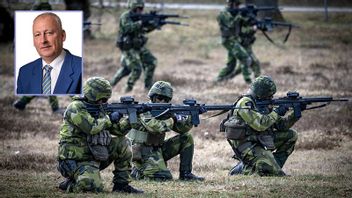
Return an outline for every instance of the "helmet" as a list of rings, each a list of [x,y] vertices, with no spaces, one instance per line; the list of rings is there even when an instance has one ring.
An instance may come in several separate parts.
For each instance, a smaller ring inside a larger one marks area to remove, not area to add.
[[[85,83],[83,87],[83,91],[84,97],[88,99],[89,102],[95,102],[99,100],[104,98],[109,99],[111,96],[112,92],[112,88],[109,82],[105,79],[101,77],[90,77]]]
[[[265,98],[273,96],[276,92],[276,86],[274,82],[271,77],[267,76],[258,76],[252,84],[251,83],[250,89],[255,95],[258,98]]]
[[[149,91],[148,95],[150,99],[151,98],[155,95],[159,95],[167,97],[171,99],[172,99],[173,95],[173,89],[170,83],[165,81],[158,81],[156,82],[155,82]]]
[[[128,8],[130,9],[134,9],[138,7],[144,7],[144,0],[128,0]]]
[[[227,3],[231,3],[240,4],[241,2],[241,0],[226,0]]]

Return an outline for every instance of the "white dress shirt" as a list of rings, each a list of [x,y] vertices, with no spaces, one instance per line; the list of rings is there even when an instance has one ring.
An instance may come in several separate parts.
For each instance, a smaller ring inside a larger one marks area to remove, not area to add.
[[[61,54],[57,57],[50,63],[46,63],[42,58],[42,68],[44,71],[44,66],[46,65],[50,65],[52,67],[51,74],[51,94],[53,94],[55,87],[56,84],[61,70],[62,66],[63,65],[66,53],[65,50],[62,50]],[[43,72],[43,78],[45,73],[46,72]]]

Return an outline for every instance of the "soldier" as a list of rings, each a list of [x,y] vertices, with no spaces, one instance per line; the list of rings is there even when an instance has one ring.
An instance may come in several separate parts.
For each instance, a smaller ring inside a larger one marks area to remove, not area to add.
[[[154,56],[145,46],[147,42],[147,38],[145,34],[154,30],[158,27],[158,23],[150,23],[144,24],[141,20],[137,21],[133,21],[131,17],[132,14],[139,14],[143,13],[144,5],[144,0],[128,0],[128,6],[129,10],[123,13],[120,18],[118,38],[116,46],[119,47],[121,51],[121,67],[116,73],[110,82],[112,86],[116,85],[123,77],[129,75],[125,92],[128,92],[132,90],[135,83],[139,78],[141,74],[142,70],[144,70],[144,79],[145,89],[148,90],[151,86],[153,82],[153,78],[154,72],[157,62],[157,60]]]
[[[222,11],[220,13],[217,18],[220,28],[223,46],[225,47],[228,52],[227,61],[226,67],[220,70],[216,80],[218,82],[229,79],[233,77],[242,72],[245,81],[249,84],[251,83],[251,71],[248,69],[252,69],[255,77],[259,77],[260,73],[259,61],[253,53],[251,45],[254,43],[255,39],[254,35],[257,29],[256,25],[252,25],[250,18],[241,14],[241,12],[235,12],[230,9],[238,9],[240,5],[240,0],[227,0],[227,7]],[[238,64],[236,60],[239,60]]]
[[[114,163],[113,192],[139,193],[143,193],[143,191],[136,189],[129,185],[130,179],[131,164],[132,154],[129,140],[124,136],[130,130],[130,125],[126,118],[122,118],[118,112],[114,112],[109,115],[103,111],[97,114],[92,115],[85,109],[90,105],[100,105],[107,102],[112,93],[112,88],[109,82],[103,78],[99,77],[92,77],[87,80],[83,88],[84,98],[75,97],[73,102],[66,109],[62,126],[60,132],[60,139],[58,153],[58,158],[59,162],[58,169],[62,176],[66,178],[59,186],[60,189],[69,192],[103,192],[103,183],[99,172],[109,166],[112,162]],[[111,138],[111,134],[117,136]]]
[[[179,180],[190,180],[203,181],[205,178],[197,176],[192,173],[192,164],[194,149],[194,142],[191,133],[189,132],[192,127],[190,117],[179,115],[170,115],[161,120],[157,120],[151,116],[150,112],[140,115],[140,124],[131,130],[128,135],[132,142],[134,167],[132,171],[132,177],[138,179],[142,179],[146,178],[160,180],[172,180],[172,175],[170,171],[167,167],[167,161],[180,154]],[[170,83],[163,81],[157,81],[151,88],[148,95],[152,103],[168,103],[171,101],[173,94],[173,89]],[[167,140],[164,140],[166,132],[170,131],[174,131],[179,134]]]
[[[248,92],[237,100],[236,105],[239,108],[231,112],[229,118],[224,123],[225,131],[227,139],[235,153],[235,158],[239,159],[240,163],[230,170],[230,175],[242,173],[247,175],[250,174],[257,174],[261,176],[284,176],[285,174],[282,169],[287,159],[294,149],[295,144],[297,140],[297,132],[291,128],[298,120],[294,115],[293,111],[288,114],[288,116],[284,117],[288,109],[286,106],[279,106],[275,108],[269,107],[259,109],[256,105],[256,100],[271,99],[276,91],[276,85],[270,77],[266,76],[260,76],[252,83]]]

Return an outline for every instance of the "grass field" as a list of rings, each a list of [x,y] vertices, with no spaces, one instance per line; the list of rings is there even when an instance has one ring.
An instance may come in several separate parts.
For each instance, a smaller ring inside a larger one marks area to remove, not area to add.
[[[203,183],[178,181],[178,159],[171,160],[168,164],[176,180],[164,183],[141,181],[134,181],[133,185],[145,190],[148,197],[352,197],[352,101],[345,103],[335,103],[321,109],[303,112],[303,117],[294,127],[299,133],[299,139],[295,150],[283,169],[291,177],[263,177],[249,176],[227,177],[228,170],[237,162],[231,158],[233,154],[222,133],[218,132],[218,125],[224,116],[203,120],[201,125],[193,129],[196,147],[193,166],[195,173],[207,177]],[[57,185],[62,179],[56,169],[56,157],[58,142],[58,133],[62,118],[57,115],[52,115],[47,99],[43,98],[34,99],[23,112],[15,110],[11,105],[15,99],[13,87],[13,44],[1,45],[0,94],[1,113],[0,118],[0,197],[113,197],[121,194],[111,194],[112,166],[102,172],[106,189],[104,194],[64,194],[57,189]],[[352,94],[351,62],[352,36],[351,14],[331,14],[329,23],[325,23],[321,14],[284,14],[287,20],[301,27],[293,30],[288,42],[278,47],[270,44],[259,31],[254,50],[261,63],[262,73],[272,76],[277,83],[279,97],[284,96],[288,90],[297,90],[304,96],[327,96],[351,98]],[[186,21],[191,27],[166,26],[160,31],[150,33],[148,46],[159,60],[154,79],[170,81],[175,89],[174,103],[181,103],[183,99],[193,97],[201,103],[231,103],[248,88],[241,75],[221,84],[213,84],[216,74],[225,64],[226,52],[220,43],[218,27],[215,18],[217,13],[212,11],[171,11],[190,16]],[[119,11],[113,10],[93,10],[92,21],[103,21],[102,27],[93,27],[95,39],[86,41],[84,47],[85,79],[91,76],[101,76],[110,79],[119,66],[120,53],[115,44]],[[147,101],[146,92],[140,79],[131,93],[138,101]],[[118,101],[119,97],[124,95],[123,90],[126,79],[113,88],[112,101]],[[270,35],[276,40],[283,39],[286,30],[278,30]],[[67,97],[59,97],[60,106],[67,106],[71,100]]]

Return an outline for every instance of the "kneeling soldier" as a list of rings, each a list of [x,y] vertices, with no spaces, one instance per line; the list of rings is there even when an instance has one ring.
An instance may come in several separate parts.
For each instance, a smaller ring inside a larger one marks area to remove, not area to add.
[[[74,98],[72,103],[67,108],[64,115],[63,124],[60,131],[60,139],[58,153],[58,158],[59,162],[58,169],[61,174],[67,179],[59,185],[60,189],[69,192],[103,192],[103,183],[100,175],[100,171],[106,168],[112,163],[114,163],[113,191],[117,192],[136,193],[143,193],[143,191],[136,189],[129,185],[130,181],[131,162],[132,156],[130,141],[124,136],[131,128],[127,119],[121,117],[118,112],[114,112],[109,115],[102,110],[93,116],[87,111],[87,107],[91,105],[100,105],[107,102],[111,96],[112,90],[110,83],[105,79],[98,77],[94,77],[87,80],[83,88],[84,98]],[[117,137],[111,137],[112,134]]]
[[[179,180],[196,180],[201,181],[205,178],[197,176],[192,173],[192,164],[194,149],[194,143],[192,135],[189,132],[192,126],[190,117],[181,115],[172,115],[168,116],[164,119],[160,120],[153,118],[150,112],[148,112],[140,115],[139,124],[129,132],[128,136],[132,141],[134,167],[131,175],[137,179],[146,178],[160,180],[172,180],[172,175],[167,166],[166,162],[175,156],[180,155]],[[152,103],[168,103],[171,101],[173,94],[173,89],[169,83],[164,81],[157,81],[151,88],[148,95]],[[165,132],[174,131],[180,134],[164,141]]]
[[[271,99],[276,91],[276,85],[270,77],[266,76],[261,76],[255,79],[246,95],[239,98],[235,105],[240,109],[235,109],[230,115],[223,125],[224,126],[227,139],[235,153],[235,158],[239,159],[240,163],[230,170],[230,176],[241,173],[246,174],[257,174],[261,176],[284,176],[285,174],[282,169],[289,155],[293,152],[295,144],[297,140],[297,132],[291,128],[298,119],[294,117],[294,112],[290,112],[288,116],[284,117],[289,108],[285,106],[279,106],[274,109],[270,106],[259,109],[256,105],[256,101],[261,100]]]

